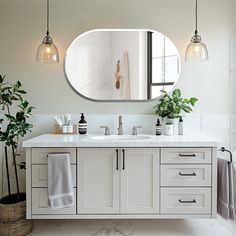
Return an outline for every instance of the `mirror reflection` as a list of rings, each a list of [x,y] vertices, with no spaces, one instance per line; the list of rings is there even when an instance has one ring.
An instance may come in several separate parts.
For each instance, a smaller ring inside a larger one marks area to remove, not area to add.
[[[72,88],[79,94],[89,99],[96,100],[130,101],[133,100],[148,100],[156,98],[161,95],[160,90],[164,90],[168,91],[172,90],[179,76],[180,70],[180,58],[176,47],[166,36],[156,31],[144,30],[94,30],[85,33],[79,36],[72,42],[67,51],[65,59],[65,71],[67,79]]]

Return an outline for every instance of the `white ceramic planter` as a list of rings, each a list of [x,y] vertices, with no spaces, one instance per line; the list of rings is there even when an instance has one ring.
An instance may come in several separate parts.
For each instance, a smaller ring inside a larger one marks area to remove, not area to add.
[[[165,134],[168,136],[173,136],[174,134],[174,121],[175,121],[174,119],[166,118],[165,123]]]
[[[174,134],[174,125],[172,124],[166,124],[165,127],[165,132],[167,136],[173,136]]]

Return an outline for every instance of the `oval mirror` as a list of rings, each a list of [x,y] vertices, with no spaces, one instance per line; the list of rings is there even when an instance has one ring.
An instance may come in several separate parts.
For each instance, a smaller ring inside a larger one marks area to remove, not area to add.
[[[131,101],[150,100],[161,96],[160,90],[168,91],[172,90],[179,77],[180,69],[180,58],[176,47],[171,40],[161,33],[149,30],[140,30],[95,30],[89,31],[77,37],[70,45],[67,50],[65,58],[65,72],[67,80],[72,88],[80,95],[88,99],[100,101]]]

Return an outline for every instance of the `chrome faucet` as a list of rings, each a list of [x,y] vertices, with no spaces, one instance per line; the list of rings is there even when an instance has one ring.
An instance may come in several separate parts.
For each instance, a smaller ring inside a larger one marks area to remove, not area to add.
[[[122,116],[119,116],[119,122],[118,131],[118,135],[123,135],[123,129],[122,120]]]

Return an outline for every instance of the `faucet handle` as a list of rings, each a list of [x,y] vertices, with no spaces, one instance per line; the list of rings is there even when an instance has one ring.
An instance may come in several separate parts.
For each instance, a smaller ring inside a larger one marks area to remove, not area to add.
[[[105,135],[110,135],[110,130],[108,126],[100,126],[100,128],[105,128]]]
[[[138,133],[138,131],[136,131],[140,128],[142,128],[142,126],[133,126],[132,133],[132,135],[137,135]]]

